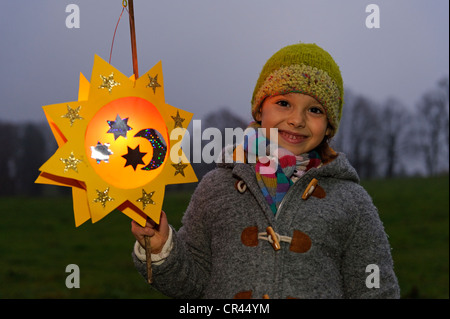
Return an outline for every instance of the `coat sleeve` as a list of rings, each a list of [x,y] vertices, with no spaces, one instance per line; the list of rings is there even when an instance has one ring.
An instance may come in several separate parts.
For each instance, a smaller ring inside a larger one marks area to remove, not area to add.
[[[400,296],[398,281],[394,271],[390,245],[382,223],[379,217],[378,211],[372,202],[372,200],[365,190],[361,190],[356,197],[356,203],[349,209],[353,211],[354,216],[354,223],[343,255],[342,266],[342,272],[344,283],[344,287],[347,298],[399,298]]]
[[[153,281],[152,286],[167,296],[175,298],[201,298],[205,287],[209,281],[211,260],[210,241],[209,230],[207,224],[207,204],[210,200],[211,194],[208,175],[206,175],[198,186],[192,197],[188,207],[183,217],[183,226],[177,231],[173,230],[173,247],[168,257],[159,265],[152,265],[153,275]],[[135,256],[133,251],[133,260],[138,271],[146,278],[146,265]]]

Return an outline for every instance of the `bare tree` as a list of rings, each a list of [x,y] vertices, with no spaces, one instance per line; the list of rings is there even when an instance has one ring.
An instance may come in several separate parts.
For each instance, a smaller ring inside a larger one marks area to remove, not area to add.
[[[39,174],[38,168],[44,163],[46,156],[46,144],[41,127],[36,124],[30,123],[26,124],[21,124],[18,135],[21,147],[16,150],[16,158],[17,170],[16,174],[17,182],[17,192],[26,195],[41,195],[42,189],[41,185],[33,183]]]
[[[440,91],[440,95],[442,99],[441,103],[443,104],[443,110],[446,112],[442,115],[442,119],[443,123],[442,122],[444,137],[444,147],[446,147],[446,153],[443,157],[443,161],[448,173],[449,155],[449,117],[450,108],[449,103],[449,78],[445,77],[438,82],[438,90]]]
[[[402,149],[405,146],[401,144],[406,126],[406,122],[408,118],[408,112],[405,106],[400,103],[401,102],[393,98],[389,98],[382,106],[379,113],[380,120],[379,145],[379,149],[384,159],[382,162],[386,165],[385,170],[383,175],[388,178],[391,178],[399,174],[403,169],[404,163],[402,163],[401,154],[403,154]]]
[[[345,102],[341,119],[338,133],[332,143],[333,148],[346,154],[349,160],[357,171],[361,178],[372,178],[380,175],[380,171],[378,163],[380,162],[380,138],[379,107],[365,97],[354,95],[351,90],[346,89]]]
[[[15,124],[7,123],[0,123],[0,143],[2,150],[0,153],[0,195],[13,195],[15,191],[16,186],[15,165],[16,155],[16,151],[20,148],[20,144],[17,138],[17,127]]]
[[[216,111],[209,113],[203,120],[201,124],[203,132],[201,134],[202,139],[201,144],[202,153],[206,150],[219,150],[221,151],[228,141],[225,140],[225,129],[233,129],[240,128],[244,130],[248,124],[241,118],[237,115],[233,113],[226,107],[221,107]],[[199,179],[210,170],[216,166],[216,162],[206,163],[204,162],[202,157],[202,163],[192,163],[193,167]],[[208,137],[203,134],[207,128],[212,128],[220,137],[220,138]],[[221,154],[211,154],[215,159]],[[194,134],[190,134],[192,139]],[[191,149],[193,144],[191,140]]]
[[[448,172],[448,130],[449,126],[448,99],[448,79],[440,81],[438,87],[427,92],[423,95],[417,106],[417,114],[420,126],[418,128],[418,148],[423,155],[427,175],[435,175],[443,170],[444,161]]]
[[[352,116],[350,127],[349,126],[350,134],[349,147],[348,158],[362,178],[371,178],[378,175],[377,156],[378,158],[377,148],[379,147],[378,143],[377,134],[380,130],[376,106],[368,99],[359,95],[355,100],[351,108]]]
[[[343,108],[342,115],[340,122],[339,128],[336,135],[331,142],[331,146],[337,151],[342,152],[349,155],[351,151],[352,136],[352,129],[353,111],[356,97],[353,94],[351,90],[346,88]]]

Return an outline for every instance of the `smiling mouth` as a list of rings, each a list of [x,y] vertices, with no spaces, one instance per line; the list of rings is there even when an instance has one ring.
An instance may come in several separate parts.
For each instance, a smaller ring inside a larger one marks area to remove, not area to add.
[[[279,135],[283,138],[282,139],[289,143],[293,144],[297,144],[302,143],[306,138],[307,140],[307,136],[292,133],[284,131],[279,131]]]

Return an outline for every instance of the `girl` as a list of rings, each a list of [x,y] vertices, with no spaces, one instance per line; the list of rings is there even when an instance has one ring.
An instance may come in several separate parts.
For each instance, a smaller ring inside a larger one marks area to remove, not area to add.
[[[144,236],[151,236],[152,256],[153,286],[166,295],[180,298],[399,298],[399,289],[385,231],[370,197],[360,185],[358,175],[343,154],[334,152],[328,144],[338,129],[343,103],[343,83],[339,68],[329,54],[315,44],[296,44],[282,48],[267,61],[257,82],[252,99],[253,131],[245,137],[244,144],[225,148],[224,155],[233,157],[232,163],[226,161],[202,178],[183,217],[183,225],[178,232],[168,225],[166,215],[162,212],[160,226],[149,221],[145,228],[132,221],[132,231],[137,240],[133,252],[134,263],[142,275],[146,276]],[[279,147],[272,147],[277,140]]]

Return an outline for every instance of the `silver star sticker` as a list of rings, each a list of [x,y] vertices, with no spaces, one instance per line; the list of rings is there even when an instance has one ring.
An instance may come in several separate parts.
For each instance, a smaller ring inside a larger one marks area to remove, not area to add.
[[[127,131],[131,130],[132,128],[131,127],[127,125],[128,119],[129,118],[121,119],[119,115],[117,113],[116,120],[114,121],[109,121],[108,119],[107,123],[109,124],[110,128],[107,133],[112,133],[114,134],[114,138],[115,140],[120,136],[124,136],[122,137],[127,138]]]
[[[114,153],[109,149],[110,144],[106,143],[102,145],[99,141],[96,146],[91,146],[91,158],[96,159],[98,165],[102,160],[106,163],[110,162],[109,161],[109,156]]]

